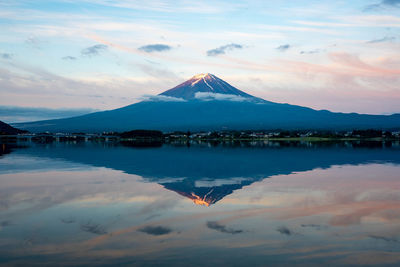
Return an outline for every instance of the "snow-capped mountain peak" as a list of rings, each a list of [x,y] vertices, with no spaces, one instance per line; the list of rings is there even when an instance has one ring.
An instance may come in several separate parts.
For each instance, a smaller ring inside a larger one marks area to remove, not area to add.
[[[246,98],[256,98],[232,86],[226,82],[212,74],[208,73],[201,73],[194,76],[185,82],[175,87],[160,94],[161,95],[169,96],[177,98],[182,98],[186,100],[191,100],[196,98],[196,93],[203,93],[218,94],[233,95],[240,96]]]
[[[207,78],[212,76],[212,74],[208,73],[202,73],[200,74],[195,75],[190,79],[201,79],[207,77]]]

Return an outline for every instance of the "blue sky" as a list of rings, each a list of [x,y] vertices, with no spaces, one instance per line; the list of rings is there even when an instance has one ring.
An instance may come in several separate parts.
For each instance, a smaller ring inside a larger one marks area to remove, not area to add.
[[[0,106],[35,107],[66,110],[77,109],[112,109],[139,101],[142,95],[158,94],[188,79],[198,73],[212,73],[244,91],[271,101],[288,103],[335,111],[383,114],[400,113],[400,0],[342,1],[140,1],[115,0],[56,1],[0,1]]]

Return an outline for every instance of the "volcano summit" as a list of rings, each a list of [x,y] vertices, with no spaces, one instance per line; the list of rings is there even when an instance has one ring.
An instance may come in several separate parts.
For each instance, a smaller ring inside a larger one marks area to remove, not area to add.
[[[150,129],[166,131],[186,130],[239,130],[250,129],[255,130],[290,129],[344,130],[373,128],[378,129],[400,129],[400,114],[388,115],[368,115],[352,113],[336,113],[324,110],[315,110],[310,108],[293,105],[276,103],[252,96],[232,86],[214,75],[208,73],[195,75],[185,82],[156,96],[149,97],[143,101],[117,109],[89,114],[71,118],[24,123],[12,124],[16,127],[33,132],[86,132],[125,131],[135,129]]]
[[[254,99],[256,98],[232,86],[226,82],[211,74],[207,73],[205,74],[199,74],[194,76],[190,79],[183,83],[175,87],[160,94],[161,95],[169,96],[178,98],[182,98],[186,100],[192,100],[208,94],[221,94],[239,96],[245,98],[249,98]]]

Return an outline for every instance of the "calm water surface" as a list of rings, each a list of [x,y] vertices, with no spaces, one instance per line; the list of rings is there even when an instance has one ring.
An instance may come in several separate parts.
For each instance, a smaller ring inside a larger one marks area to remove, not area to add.
[[[319,143],[167,144],[151,147],[141,147],[128,145],[86,143],[76,144],[54,143],[50,144],[0,145],[0,265],[15,266],[37,265],[78,266],[98,265],[163,266],[317,266],[324,264],[331,266],[400,266],[400,145],[396,143]]]

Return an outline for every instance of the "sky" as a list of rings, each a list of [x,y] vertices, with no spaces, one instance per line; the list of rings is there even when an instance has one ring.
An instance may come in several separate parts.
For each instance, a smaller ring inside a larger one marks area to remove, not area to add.
[[[91,111],[113,109],[140,101],[144,95],[155,95],[173,87],[199,73],[211,73],[243,91],[270,101],[293,104],[340,112],[353,112],[373,114],[385,114],[400,113],[400,0],[328,1],[297,0],[289,1],[194,1],[184,0],[170,1],[86,0],[82,1],[0,0],[0,119],[8,122],[30,120],[30,111],[35,110],[33,119],[83,114]]]

